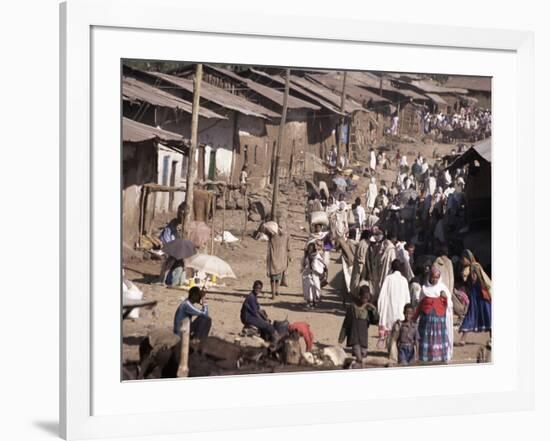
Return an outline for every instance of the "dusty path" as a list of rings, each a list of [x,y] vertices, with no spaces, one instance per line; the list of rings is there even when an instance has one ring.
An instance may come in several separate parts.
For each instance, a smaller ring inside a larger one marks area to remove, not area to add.
[[[242,328],[239,317],[240,308],[255,279],[263,280],[265,294],[260,300],[261,305],[272,319],[286,319],[290,321],[305,321],[309,323],[318,343],[322,345],[336,345],[345,311],[339,289],[342,279],[339,253],[331,253],[331,261],[329,269],[330,284],[323,291],[322,301],[316,310],[306,310],[302,294],[300,272],[300,262],[308,232],[304,214],[305,204],[305,191],[297,189],[289,195],[288,217],[287,222],[291,235],[291,260],[288,275],[289,286],[280,288],[280,295],[271,301],[269,290],[269,281],[266,275],[266,243],[252,239],[251,234],[257,227],[257,223],[248,221],[247,226],[247,236],[235,245],[215,245],[215,254],[229,262],[237,275],[237,280],[226,280],[224,285],[208,291],[207,299],[213,323],[212,334],[230,340],[239,334]],[[125,320],[123,324],[124,343],[123,348],[124,359],[129,361],[138,359],[137,342],[151,330],[160,327],[171,328],[174,314],[179,303],[186,295],[186,291],[151,285],[149,282],[158,276],[160,261],[125,262],[126,275],[143,290],[145,299],[157,300],[158,304],[153,312],[144,311],[138,320]],[[453,363],[474,363],[479,349],[490,337],[486,334],[471,334],[469,338],[473,343],[463,347],[455,348]],[[240,239],[243,223],[243,211],[227,210],[224,227]],[[431,161],[434,145],[407,144],[401,147],[401,153],[406,152],[411,164],[412,152],[420,152]],[[372,356],[385,357],[386,353],[376,350],[377,327],[370,327],[370,347]],[[395,175],[395,170],[384,170],[378,176],[391,182]],[[441,153],[447,153],[453,146],[446,145],[437,147]],[[362,193],[366,179],[361,179],[357,193]],[[216,219],[215,229],[221,232],[221,219]],[[458,337],[455,331],[455,342]]]

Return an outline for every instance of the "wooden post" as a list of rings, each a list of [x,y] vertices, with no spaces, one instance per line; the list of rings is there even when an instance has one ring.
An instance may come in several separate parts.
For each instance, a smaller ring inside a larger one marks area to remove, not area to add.
[[[180,330],[181,337],[180,346],[180,360],[177,373],[177,377],[188,377],[189,373],[188,361],[189,357],[190,330],[190,319],[187,317],[183,319]]]
[[[198,130],[200,99],[200,90],[202,79],[203,67],[200,63],[196,65],[196,71],[194,81],[194,88],[192,108],[191,131],[191,144],[189,150],[189,157],[187,175],[186,189],[185,208],[182,228],[183,236],[185,237],[192,219],[193,205],[193,196],[194,184],[196,177],[196,165],[195,154],[198,142]]]
[[[292,179],[294,162],[295,148],[295,141],[293,138],[292,143],[292,149],[289,163],[289,167],[288,182],[290,183]]]
[[[214,223],[215,219],[216,201],[217,197],[215,192],[212,197],[211,206],[211,213],[212,217],[211,226],[211,250],[210,254],[213,255],[214,253],[214,243],[215,227]]]
[[[272,199],[271,216],[272,220],[275,220],[277,216],[277,210],[279,186],[279,168],[280,158],[284,134],[284,130],[286,122],[287,106],[289,92],[290,74],[290,69],[286,68],[285,85],[283,101],[283,106],[280,124],[278,134],[274,171],[273,190]]]
[[[347,71],[344,71],[343,76],[341,95],[340,112],[341,110],[342,114],[340,118],[340,122],[339,139],[337,144],[338,148],[338,154],[337,165],[343,152],[343,145],[344,143],[342,139],[343,129],[345,121],[345,107],[346,89]]]
[[[225,244],[225,234],[224,236],[225,228],[225,221],[226,201],[226,188],[224,185],[223,189],[222,194],[223,199],[222,204],[223,209],[222,214],[222,244]]]
[[[247,186],[245,187],[244,198],[243,208],[244,214],[244,223],[242,232],[241,237],[241,241],[244,241],[247,225],[248,212],[247,201],[247,190],[248,190]]]
[[[145,226],[145,201],[148,191],[147,187],[142,187],[140,206],[139,232],[138,238],[138,242],[141,247],[141,237],[142,237]]]

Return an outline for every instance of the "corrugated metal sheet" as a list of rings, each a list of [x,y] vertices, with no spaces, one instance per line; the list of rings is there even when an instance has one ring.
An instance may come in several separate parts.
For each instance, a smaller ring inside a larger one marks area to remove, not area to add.
[[[412,81],[410,84],[425,92],[434,93],[446,93],[463,94],[467,94],[468,92],[466,89],[453,87],[441,86],[432,81],[426,80],[422,80],[418,81]]]
[[[426,93],[426,97],[427,96],[433,101],[437,104],[444,105],[448,105],[448,103],[440,96],[434,93]]]
[[[258,83],[251,80],[247,80],[246,84],[250,89],[259,94],[274,102],[279,105],[283,106],[284,92]],[[314,110],[319,110],[322,108],[316,105],[293,96],[289,94],[287,102],[288,108],[293,109],[297,109],[304,108]]]
[[[302,95],[307,97],[315,102],[319,104],[323,107],[339,115],[342,114],[337,106],[299,86],[291,82],[290,85],[290,89]],[[249,70],[254,74],[268,79],[272,81],[277,82],[279,86],[284,86],[285,80],[281,76],[277,75],[272,75],[265,72],[250,68]]]
[[[280,90],[282,87],[271,87],[261,84],[250,79],[242,77],[229,70],[211,65],[205,65],[205,68],[211,69],[236,81],[240,81],[244,86],[248,87],[251,91],[255,92],[282,107],[283,104],[284,92]],[[288,108],[293,109],[298,109],[303,108],[315,110],[320,110],[320,106],[314,104],[296,97],[289,95],[287,102]]]
[[[201,89],[201,98],[210,101],[228,109],[236,111],[245,115],[267,119],[273,117],[279,117],[280,115],[264,107],[247,100],[244,98],[230,93],[220,88],[211,85],[202,80]],[[182,78],[158,72],[147,72],[151,75],[192,93],[194,89],[192,80]]]
[[[381,77],[368,72],[350,72],[352,78],[361,86],[370,88],[378,91],[380,88],[380,81]],[[382,78],[382,90],[400,94],[408,98],[415,100],[427,100],[429,99],[425,96],[409,89],[399,88],[393,86],[391,81],[387,78]],[[349,73],[347,77],[350,77]]]
[[[158,139],[159,141],[171,144],[183,144],[187,142],[181,135],[141,123],[130,119],[126,117],[123,117],[122,132],[122,136],[123,142],[127,142],[136,143]]]
[[[489,77],[458,76],[453,75],[449,77],[448,81],[445,84],[446,87],[451,87],[467,89],[472,91],[476,91],[491,92],[491,78]]]
[[[122,84],[122,93],[123,99],[133,102],[146,102],[153,105],[158,106],[181,110],[190,114],[192,113],[192,103],[184,100],[178,97],[146,83],[130,77],[123,77]],[[199,109],[199,116],[206,118],[225,119],[227,118],[203,107]]]
[[[296,84],[321,97],[339,109],[341,101],[341,96],[333,92],[326,87],[307,79],[293,75],[291,75],[290,81],[295,84]],[[344,112],[351,113],[358,110],[365,111],[367,110],[360,104],[350,99],[345,100]]]
[[[351,97],[359,103],[365,103],[371,101],[375,103],[387,103],[390,101],[374,93],[359,85],[354,78],[346,78],[346,95]],[[312,74],[307,76],[310,78],[329,88],[336,93],[341,91],[343,79],[343,72],[331,72],[324,74]]]

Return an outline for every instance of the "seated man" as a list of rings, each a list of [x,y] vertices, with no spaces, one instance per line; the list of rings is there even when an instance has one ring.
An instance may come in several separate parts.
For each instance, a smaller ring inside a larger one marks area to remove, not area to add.
[[[184,319],[188,317],[192,321],[190,325],[190,339],[192,343],[197,343],[205,339],[208,335],[212,324],[212,320],[208,315],[208,306],[204,300],[206,293],[198,287],[194,286],[189,291],[188,298],[183,301],[179,306],[176,311],[174,319],[174,324],[173,333],[181,337],[181,325]],[[193,320],[193,316],[197,317]]]
[[[240,314],[241,321],[245,327],[250,326],[258,328],[263,339],[274,341],[277,339],[277,334],[272,324],[268,321],[266,312],[260,309],[257,297],[262,293],[263,284],[260,280],[256,280],[253,285],[252,290],[247,296],[242,306]]]

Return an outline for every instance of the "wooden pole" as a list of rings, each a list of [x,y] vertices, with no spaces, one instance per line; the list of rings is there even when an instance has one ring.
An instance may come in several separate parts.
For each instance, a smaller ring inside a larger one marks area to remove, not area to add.
[[[273,190],[272,199],[271,216],[272,220],[275,220],[277,216],[277,210],[279,186],[279,168],[280,158],[284,134],[284,130],[286,122],[287,106],[289,92],[290,74],[290,69],[286,68],[285,85],[283,101],[283,106],[280,124],[278,134],[274,171]]]
[[[189,155],[186,188],[185,208],[182,228],[183,236],[185,237],[192,219],[193,205],[193,196],[194,184],[196,177],[196,165],[195,154],[198,142],[198,130],[200,99],[200,89],[202,80],[203,66],[199,62],[196,66],[196,71],[194,81],[194,88],[192,108],[191,131],[191,144],[189,150]]]
[[[224,185],[222,192],[223,198],[222,205],[223,209],[222,214],[222,244],[225,244],[225,234],[224,236],[225,228],[225,221],[226,201],[226,189]]]
[[[148,192],[147,187],[142,187],[140,206],[140,210],[139,231],[138,242],[141,247],[141,237],[143,233],[145,226],[145,202],[146,196]]]
[[[345,121],[345,107],[346,89],[347,75],[347,71],[344,71],[343,76],[342,88],[341,93],[341,97],[340,110],[342,114],[340,118],[340,122],[339,139],[337,144],[338,146],[338,157],[337,161],[339,161],[341,156],[343,152],[344,143],[342,139],[343,129]]]
[[[295,141],[293,138],[292,143],[292,149],[289,163],[289,167],[288,182],[291,182],[293,174],[294,161],[295,149]]]
[[[181,334],[180,351],[180,361],[177,373],[177,377],[188,377],[189,373],[188,361],[189,357],[190,330],[190,319],[187,317],[183,319],[180,330]]]
[[[245,236],[247,225],[248,214],[247,199],[247,191],[248,189],[246,185],[244,195],[243,209],[244,213],[244,223],[242,232],[241,237],[241,241],[243,241]]]
[[[210,254],[213,255],[214,253],[214,243],[215,227],[214,223],[215,219],[216,203],[217,197],[214,193],[211,202],[211,213],[212,217],[211,226],[211,249]]]

